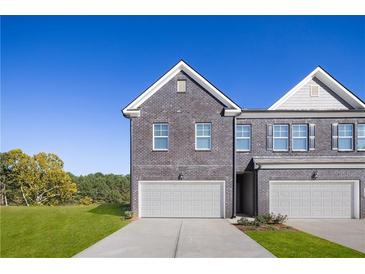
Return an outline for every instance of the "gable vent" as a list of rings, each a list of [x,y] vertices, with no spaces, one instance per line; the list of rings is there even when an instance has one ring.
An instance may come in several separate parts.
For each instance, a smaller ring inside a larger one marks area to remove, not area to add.
[[[312,85],[310,91],[310,96],[313,97],[319,97],[319,86],[317,85]]]
[[[177,83],[177,92],[186,92],[186,80],[178,80]]]

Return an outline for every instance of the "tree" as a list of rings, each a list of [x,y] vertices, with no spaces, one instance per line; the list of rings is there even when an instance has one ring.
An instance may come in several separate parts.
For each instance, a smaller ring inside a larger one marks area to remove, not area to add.
[[[26,190],[28,185],[32,184],[36,176],[34,170],[34,163],[32,157],[31,157],[24,153],[19,149],[15,149],[2,154],[1,161],[1,173],[2,189],[4,190],[2,195],[7,204],[8,199],[18,204],[23,202],[29,207],[29,202],[27,196]]]
[[[77,190],[76,185],[72,180],[68,173],[63,170],[63,161],[57,155],[49,153],[40,153],[31,157],[24,153],[18,149],[1,154],[1,175],[0,175],[2,190],[2,200],[7,201],[9,199],[16,204],[21,204],[21,198],[27,206],[30,204],[57,204],[62,203],[70,199]]]
[[[71,176],[77,185],[78,191],[77,195],[80,199],[84,197],[90,197],[93,201],[97,202],[118,203],[124,202],[125,203],[129,202],[130,198],[130,187],[129,176],[118,175],[112,174],[103,174],[99,172],[98,173],[86,175],[87,176],[75,176],[71,174]]]

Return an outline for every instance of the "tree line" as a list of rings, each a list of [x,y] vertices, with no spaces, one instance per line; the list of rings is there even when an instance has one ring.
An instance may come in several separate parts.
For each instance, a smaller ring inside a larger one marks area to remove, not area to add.
[[[0,205],[58,205],[79,203],[88,204],[95,202],[98,203],[128,203],[130,196],[130,180],[129,175],[102,174],[100,172],[83,176],[77,176],[65,171],[63,161],[56,154],[43,152],[30,156],[19,149],[15,149],[7,152],[0,153]]]

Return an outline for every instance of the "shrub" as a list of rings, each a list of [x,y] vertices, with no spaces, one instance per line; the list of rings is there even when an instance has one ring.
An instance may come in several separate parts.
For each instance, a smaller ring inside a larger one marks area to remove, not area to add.
[[[80,204],[85,205],[91,205],[93,203],[93,199],[87,196],[84,197],[80,199]]]
[[[265,214],[259,215],[255,217],[255,221],[256,221],[261,224],[280,224],[284,223],[287,219],[287,215],[284,215],[280,214],[276,215],[273,213],[269,213]]]
[[[252,221],[247,218],[242,217],[241,219],[237,220],[237,224],[245,226],[259,226],[259,224],[256,220],[252,220]]]
[[[134,215],[135,214],[131,211],[125,211],[124,214],[125,219],[131,219]]]

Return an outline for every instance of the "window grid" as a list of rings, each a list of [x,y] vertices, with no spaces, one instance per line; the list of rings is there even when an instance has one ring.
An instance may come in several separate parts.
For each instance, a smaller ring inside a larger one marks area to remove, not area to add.
[[[357,149],[361,151],[365,151],[365,124],[358,124],[357,129]]]
[[[153,124],[153,150],[161,151],[166,151],[168,150],[169,140],[169,127],[167,123],[155,123],[157,124]],[[163,141],[165,140],[165,143],[159,143],[158,140]]]
[[[239,151],[250,151],[251,149],[251,125],[236,125],[236,150]],[[243,143],[247,142],[247,148],[238,148],[239,146],[240,141],[243,141]]]
[[[295,124],[297,125],[292,125],[292,150],[295,151],[308,151],[308,125],[306,124]],[[299,142],[304,140],[304,147],[299,147],[298,149],[297,145],[301,144],[301,142]]]
[[[284,124],[280,125],[273,125],[273,150],[276,151],[288,151],[289,147],[288,142],[289,138],[288,133],[288,125]],[[286,147],[284,148],[277,148],[277,142],[281,144],[283,140]]]
[[[339,124],[338,127],[338,150],[341,151],[353,151],[353,124]],[[344,147],[346,144],[347,142],[347,145],[351,145],[348,147]]]
[[[211,150],[211,124],[209,123],[196,123],[195,128],[195,137],[196,135],[195,144],[195,149],[198,150]],[[201,147],[199,144],[199,140],[203,140],[207,141],[207,146],[205,147]]]

